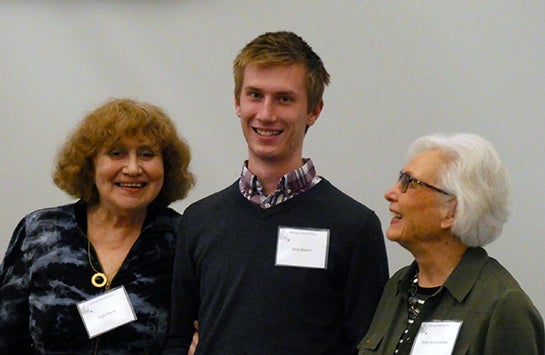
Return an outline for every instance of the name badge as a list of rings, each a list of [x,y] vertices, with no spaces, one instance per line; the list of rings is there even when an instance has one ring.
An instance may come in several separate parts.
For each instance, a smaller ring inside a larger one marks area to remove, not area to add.
[[[90,339],[120,326],[136,320],[136,316],[129,298],[124,286],[120,286],[101,295],[85,301],[78,303],[77,307]]]
[[[327,269],[327,259],[329,239],[329,230],[325,229],[307,229],[284,227],[280,226],[278,231],[278,235],[275,266],[288,266]]]
[[[413,346],[411,352],[412,355],[451,355],[460,329],[463,321],[433,321],[431,322],[423,322],[420,327]]]

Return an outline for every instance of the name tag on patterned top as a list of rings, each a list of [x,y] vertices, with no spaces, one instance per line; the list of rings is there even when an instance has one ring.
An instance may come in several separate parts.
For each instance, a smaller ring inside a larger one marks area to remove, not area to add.
[[[78,303],[77,307],[90,339],[107,332],[120,326],[136,320],[136,316],[126,290],[122,285],[101,295],[85,301]]]

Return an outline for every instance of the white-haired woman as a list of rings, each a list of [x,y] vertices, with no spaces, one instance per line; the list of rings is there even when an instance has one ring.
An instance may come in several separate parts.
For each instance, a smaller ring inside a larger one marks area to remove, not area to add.
[[[450,136],[434,135],[419,138],[409,147],[409,161],[400,173],[399,180],[385,195],[393,216],[386,234],[388,238],[406,248],[414,257],[414,262],[395,273],[386,286],[370,328],[358,346],[360,354],[424,354],[544,354],[545,332],[542,318],[530,299],[510,273],[481,248],[498,237],[508,216],[508,177],[504,167],[491,144],[481,137],[471,134],[459,134]]]

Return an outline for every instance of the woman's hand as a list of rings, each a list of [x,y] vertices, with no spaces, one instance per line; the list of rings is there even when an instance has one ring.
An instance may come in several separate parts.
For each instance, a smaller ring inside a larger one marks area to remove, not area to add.
[[[198,331],[198,321],[194,321],[193,326],[194,324],[195,329],[194,336],[193,334],[192,342],[188,351],[188,355],[194,355],[198,344],[198,338],[199,340]]]

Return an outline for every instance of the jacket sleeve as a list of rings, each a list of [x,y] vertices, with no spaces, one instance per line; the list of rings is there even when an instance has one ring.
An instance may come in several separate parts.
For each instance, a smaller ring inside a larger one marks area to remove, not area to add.
[[[545,354],[545,335],[543,319],[527,295],[520,291],[509,290],[497,303],[492,313],[486,339],[484,354],[490,355],[497,354],[511,354],[540,355]]]
[[[31,262],[30,258],[24,249],[26,235],[25,230],[25,225],[26,219],[23,219],[17,226],[12,236],[6,253],[0,268],[0,354],[25,353],[30,353],[31,345],[31,339],[29,331],[29,304],[28,302],[30,290],[30,268]]]

